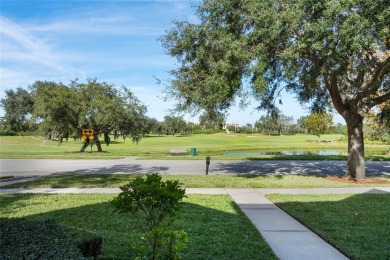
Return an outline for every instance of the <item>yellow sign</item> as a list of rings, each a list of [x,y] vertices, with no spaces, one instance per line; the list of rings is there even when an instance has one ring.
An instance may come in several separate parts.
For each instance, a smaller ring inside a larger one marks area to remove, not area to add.
[[[82,129],[82,137],[80,137],[84,140],[88,139],[92,141],[94,138],[94,130],[92,129]]]
[[[92,129],[82,129],[82,135],[89,136],[94,135],[94,130]]]

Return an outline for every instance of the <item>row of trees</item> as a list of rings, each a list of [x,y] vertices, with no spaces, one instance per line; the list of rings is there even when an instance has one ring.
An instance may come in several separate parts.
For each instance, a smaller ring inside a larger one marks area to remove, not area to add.
[[[259,133],[271,135],[276,135],[307,134],[311,134],[319,136],[323,134],[342,134],[346,135],[347,131],[346,126],[341,124],[333,125],[332,117],[330,115],[322,113],[315,113],[310,115],[301,117],[295,123],[293,118],[282,114],[261,116],[259,120],[254,125],[248,124],[245,126],[225,126],[229,131],[237,133]],[[177,116],[166,116],[163,122],[160,122],[155,119],[151,119],[149,128],[150,133],[172,135],[178,134],[211,133],[225,131],[224,126],[226,118],[224,114],[220,113],[215,113],[205,112],[199,116],[199,123],[186,122],[183,117]],[[384,128],[377,124],[374,126],[379,129]],[[378,135],[374,135],[372,136],[378,139]]]
[[[133,142],[138,142],[146,133],[152,133],[163,135],[190,134],[200,126],[188,123],[180,116],[166,115],[163,122],[146,116],[147,108],[134,95],[130,90],[123,86],[119,88],[106,82],[99,82],[95,79],[90,79],[85,83],[81,83],[74,79],[69,85],[48,81],[36,81],[28,90],[21,88],[6,90],[5,96],[0,103],[6,114],[1,119],[1,129],[3,133],[33,134],[38,133],[58,138],[60,143],[65,138],[81,138],[82,129],[93,128],[99,151],[101,150],[99,136],[103,134],[108,142],[108,134],[113,133],[115,138],[121,136],[125,138],[130,137]],[[215,130],[221,128],[225,117],[221,114],[209,114],[200,115],[201,126]]]
[[[223,126],[226,119],[224,113],[206,112],[199,116],[199,124],[185,122],[183,117],[170,115],[165,117],[163,122],[145,116],[146,108],[129,90],[123,87],[118,90],[113,85],[106,83],[100,83],[95,80],[90,80],[83,84],[74,81],[68,86],[59,83],[49,82],[36,82],[31,86],[30,91],[20,88],[16,90],[6,90],[6,97],[1,100],[1,105],[5,110],[5,116],[1,123],[1,130],[19,133],[25,132],[29,133],[39,131],[44,134],[54,136],[59,139],[73,137],[79,138],[82,128],[93,128],[99,134],[113,133],[115,138],[121,136],[125,138],[129,136],[137,143],[146,132],[161,135],[168,135],[200,133],[212,133],[223,131]],[[307,133],[319,136],[326,133],[347,134],[346,126],[340,124],[332,125],[332,116],[322,113],[315,113],[299,118],[295,123],[293,118],[282,114],[261,116],[254,125],[250,125],[238,127],[228,126],[228,130],[238,133],[261,133],[271,135]],[[390,126],[389,121],[383,120],[388,117],[378,117],[375,113],[371,113],[365,120],[367,135],[371,140],[380,140],[385,141],[389,138]]]
[[[35,82],[28,90],[21,88],[6,90],[5,96],[0,103],[6,113],[1,119],[1,130],[6,133],[24,133],[29,134],[38,132],[44,135],[55,136],[60,142],[64,138],[80,138],[82,129],[91,128],[95,130],[96,135],[113,133],[115,138],[121,136],[125,138],[130,136],[134,142],[138,142],[147,132],[162,135],[191,134],[197,126],[189,124],[180,116],[166,115],[163,122],[146,116],[146,107],[134,95],[131,91],[124,87],[118,88],[111,84],[94,80],[88,80],[86,84],[73,81],[68,86],[61,83],[42,81]],[[222,126],[223,117],[216,121],[214,117],[208,119],[207,115],[201,115],[202,127],[217,129]]]

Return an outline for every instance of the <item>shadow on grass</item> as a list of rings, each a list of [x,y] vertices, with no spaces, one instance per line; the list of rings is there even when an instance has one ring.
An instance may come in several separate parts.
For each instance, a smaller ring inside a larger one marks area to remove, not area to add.
[[[279,180],[281,180],[286,176],[288,175],[284,174],[277,174],[273,175],[255,174],[238,174],[240,175],[235,175],[235,177],[249,179],[258,179],[259,177],[264,178],[275,178]],[[296,174],[295,176],[308,176],[306,175]],[[322,178],[325,176],[315,176],[314,177]]]
[[[9,194],[0,196],[0,218],[25,217],[29,220],[54,219],[63,225],[96,232],[103,237],[102,259],[134,259],[135,255],[130,245],[139,240],[134,223],[132,223],[129,217],[113,212],[113,208],[108,201],[114,197],[113,195],[91,194],[64,194],[60,195],[44,194]],[[174,224],[176,229],[186,231],[189,239],[188,248],[184,251],[183,259],[276,259],[271,250],[254,227],[233,201],[227,196],[218,196],[192,195],[199,203],[184,202],[181,216]]]
[[[287,174],[275,174],[271,175],[257,174],[239,174],[234,176],[238,178],[251,179],[257,179],[261,178],[265,179],[270,178],[274,178],[278,180],[283,180],[286,176],[290,176]],[[309,175],[298,174],[294,174],[294,176],[299,176],[306,177]],[[318,178],[322,178],[326,177],[321,175],[317,175],[312,177]]]
[[[75,151],[63,152],[66,154],[107,154],[110,152],[106,151],[98,151],[95,149],[94,148],[91,152],[90,148],[89,150],[85,149],[87,150],[83,152],[79,151]]]
[[[143,138],[163,138],[166,136],[164,135],[147,135]]]
[[[56,174],[48,177],[40,178],[34,180],[18,183],[2,186],[0,188],[27,188],[36,187],[59,188],[67,188],[71,187],[84,188],[91,188],[95,187],[108,188],[117,187],[126,184],[131,181],[137,177],[145,175],[129,174],[124,175],[120,174],[90,174],[86,175],[78,174]]]
[[[390,238],[389,234],[390,220],[390,212],[388,209],[390,202],[390,193],[385,194],[332,195],[267,195],[275,204],[326,240],[331,244],[353,259],[390,259]]]

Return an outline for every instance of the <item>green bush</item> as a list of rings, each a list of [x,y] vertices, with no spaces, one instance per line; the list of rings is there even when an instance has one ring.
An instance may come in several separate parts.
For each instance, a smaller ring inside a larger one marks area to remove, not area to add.
[[[0,219],[0,259],[78,259],[82,259],[83,256],[73,240],[68,234],[68,232],[53,220],[49,220],[35,221],[33,222],[22,219]]]
[[[16,136],[17,134],[18,133],[8,130],[3,130],[1,131],[0,132],[0,136]]]
[[[91,257],[95,260],[99,254],[100,256],[103,240],[101,236],[93,232],[82,229],[78,229],[69,227],[67,227],[67,231],[71,236],[74,241],[75,241],[76,245],[81,252],[84,257]]]
[[[217,129],[216,127],[216,129],[212,130],[214,129],[195,129],[191,132],[194,134],[213,134],[223,132],[226,130]]]
[[[142,252],[138,252],[142,258],[155,259],[178,259],[180,255],[180,251],[185,247],[186,237],[185,232],[172,230],[171,225],[177,216],[182,203],[180,203],[185,196],[185,189],[181,189],[177,180],[174,181],[170,180],[163,182],[161,176],[157,174],[147,175],[146,178],[138,177],[126,185],[121,187],[122,192],[115,198],[111,202],[116,208],[118,212],[128,214],[130,217],[138,226],[143,233],[140,240],[141,244],[136,247]]]
[[[1,131],[0,132],[0,136],[34,136],[35,132],[29,131],[21,132],[23,131],[19,132],[15,132],[10,130],[3,130]]]

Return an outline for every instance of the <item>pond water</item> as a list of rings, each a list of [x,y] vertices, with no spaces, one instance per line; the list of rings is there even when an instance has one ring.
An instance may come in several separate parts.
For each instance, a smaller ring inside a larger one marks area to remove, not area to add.
[[[299,155],[339,155],[340,151],[336,149],[329,149],[325,150],[309,150],[311,151],[305,150],[300,150],[280,151],[241,151],[237,152],[233,151],[225,151],[224,154],[226,156],[251,156],[272,155],[282,155],[286,156]]]

